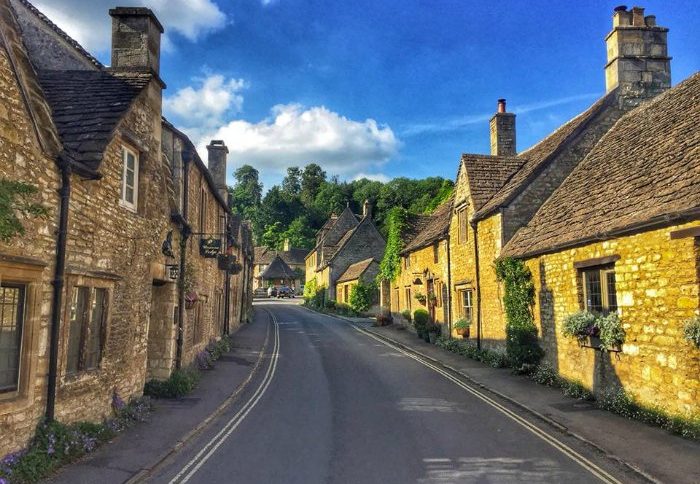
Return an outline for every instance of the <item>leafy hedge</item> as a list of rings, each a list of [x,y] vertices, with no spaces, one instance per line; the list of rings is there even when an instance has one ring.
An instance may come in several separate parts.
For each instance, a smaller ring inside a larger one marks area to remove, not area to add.
[[[503,300],[507,319],[506,328],[506,352],[514,367],[518,369],[537,364],[545,354],[538,342],[538,333],[534,320],[532,309],[534,305],[535,290],[531,273],[522,260],[511,258],[497,259],[495,268],[498,280],[504,283],[505,294]]]
[[[363,283],[361,282],[352,287],[349,297],[350,308],[358,314],[364,313],[369,310],[372,305],[376,302],[377,286],[375,283]]]

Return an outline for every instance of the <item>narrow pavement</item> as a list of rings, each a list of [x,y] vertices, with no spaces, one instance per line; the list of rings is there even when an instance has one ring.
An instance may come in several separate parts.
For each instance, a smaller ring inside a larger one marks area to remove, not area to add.
[[[568,482],[637,482],[637,476],[627,472],[622,466],[571,438],[531,418],[512,406],[470,386],[459,377],[372,337],[346,322],[306,310],[293,302],[269,302],[256,305],[256,311],[266,313],[275,329],[264,366],[244,392],[216,421],[150,474],[149,482],[236,483],[331,483]]]

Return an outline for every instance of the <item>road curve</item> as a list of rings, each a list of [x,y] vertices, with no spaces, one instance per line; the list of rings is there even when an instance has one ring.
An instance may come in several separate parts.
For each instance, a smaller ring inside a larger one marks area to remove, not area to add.
[[[550,482],[554,483],[631,482],[636,479],[611,460],[526,415],[438,367],[377,340],[338,319],[308,311],[291,302],[256,304],[256,324],[272,324],[276,336],[267,355],[267,364],[243,394],[214,424],[167,462],[148,480],[160,483],[403,483]]]

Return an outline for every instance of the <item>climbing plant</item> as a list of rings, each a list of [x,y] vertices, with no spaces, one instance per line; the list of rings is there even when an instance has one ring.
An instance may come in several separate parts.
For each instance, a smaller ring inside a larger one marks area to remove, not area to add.
[[[537,329],[534,323],[532,308],[534,304],[535,290],[531,273],[522,260],[511,258],[503,258],[496,261],[496,273],[499,281],[503,282],[505,291],[503,300],[506,313],[506,351],[513,367],[519,369],[526,365],[536,365],[544,354],[538,342]]]
[[[22,182],[0,179],[0,241],[6,242],[16,236],[25,234],[25,230],[20,218],[37,217],[46,217],[48,214],[48,210],[40,204],[33,201],[34,196],[38,193],[37,188],[32,185]]]
[[[398,275],[400,271],[400,253],[404,246],[402,236],[407,224],[408,214],[406,209],[399,207],[395,207],[390,210],[387,218],[387,242],[384,255],[380,265],[380,270],[377,279],[380,281],[393,281]]]
[[[350,307],[357,313],[363,313],[369,310],[372,305],[376,302],[377,297],[377,285],[374,283],[367,283],[359,282],[358,284],[352,287],[349,298]]]

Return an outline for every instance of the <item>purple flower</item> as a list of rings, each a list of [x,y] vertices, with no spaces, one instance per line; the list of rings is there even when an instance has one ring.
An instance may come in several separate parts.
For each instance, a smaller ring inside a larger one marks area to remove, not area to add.
[[[123,399],[121,399],[117,393],[115,388],[112,399],[112,406],[116,413],[117,412],[121,411],[126,405],[126,404]]]

